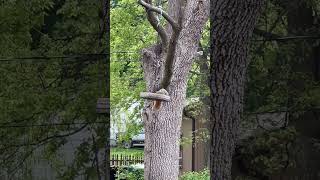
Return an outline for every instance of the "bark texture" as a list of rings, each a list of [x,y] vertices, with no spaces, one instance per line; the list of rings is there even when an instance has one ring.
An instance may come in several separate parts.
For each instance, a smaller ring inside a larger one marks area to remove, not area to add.
[[[238,129],[243,107],[243,101],[246,72],[249,62],[248,56],[249,48],[249,41],[254,29],[255,24],[264,4],[264,0],[211,0],[211,55],[211,62],[210,66],[211,74],[210,80],[211,98],[212,107],[211,112],[212,116],[211,119],[210,134],[211,132],[210,162],[211,180],[231,180],[231,172],[232,158],[237,138]]]
[[[176,38],[176,43],[172,67],[172,75],[167,90],[171,99],[171,102],[162,102],[161,107],[157,110],[152,109],[153,102],[149,100],[145,100],[145,106],[142,114],[145,127],[145,174],[144,176],[146,180],[177,180],[179,173],[179,142],[181,125],[183,108],[186,94],[187,80],[187,75],[191,67],[192,61],[197,51],[201,35],[202,30],[209,16],[209,0],[189,0],[184,2],[183,16],[179,34]],[[161,87],[161,82],[165,73],[167,55],[163,49],[162,43],[142,50],[142,60],[144,75],[147,85],[147,92],[157,92]],[[176,6],[178,0],[173,0],[168,2],[170,11],[167,13],[178,22],[178,18],[175,14],[181,6]],[[169,28],[165,28],[169,38],[175,33]],[[169,41],[169,46],[173,41]]]

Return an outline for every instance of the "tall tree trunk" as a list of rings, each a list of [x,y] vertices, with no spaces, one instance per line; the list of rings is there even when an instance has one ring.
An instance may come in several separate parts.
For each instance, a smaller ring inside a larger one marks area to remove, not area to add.
[[[146,180],[177,180],[179,173],[179,142],[183,108],[186,96],[187,80],[187,75],[191,67],[192,61],[197,51],[199,42],[201,37],[201,32],[209,16],[209,0],[192,0],[185,3],[183,12],[184,14],[181,25],[181,30],[178,37],[175,38],[176,42],[174,53],[172,68],[172,76],[169,85],[165,88],[168,92],[171,99],[170,102],[162,102],[160,109],[156,110],[152,108],[153,102],[147,99],[142,113],[145,127],[145,172],[144,176]],[[166,71],[166,58],[168,54],[164,51],[163,47],[164,37],[162,33],[162,44],[154,45],[142,51],[142,60],[145,80],[146,80],[148,92],[155,92],[162,88],[161,80],[164,79]],[[173,0],[168,2],[169,10],[168,14],[176,20],[180,18],[174,14],[182,7],[177,5],[178,0]],[[166,32],[168,36],[173,38],[173,29],[166,28]],[[170,48],[168,52],[173,51]]]
[[[211,74],[210,80],[211,100],[212,105],[211,114],[212,113],[210,130],[211,136],[210,165],[211,179],[216,180],[231,180],[231,172],[232,158],[234,151],[243,105],[244,88],[246,76],[246,72],[249,62],[248,56],[249,50],[249,43],[255,24],[264,4],[264,0],[244,0],[240,1],[232,0],[211,0],[211,7],[211,68],[210,66]]]

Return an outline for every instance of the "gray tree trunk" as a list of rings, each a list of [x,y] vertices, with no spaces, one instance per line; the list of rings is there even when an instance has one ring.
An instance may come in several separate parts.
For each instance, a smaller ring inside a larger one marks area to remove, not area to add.
[[[171,99],[171,102],[162,102],[161,106],[159,110],[153,110],[153,101],[146,100],[142,115],[145,127],[145,172],[144,176],[146,180],[177,180],[179,173],[179,142],[183,108],[186,96],[187,80],[188,73],[191,67],[192,61],[197,51],[202,30],[209,17],[209,0],[188,0],[186,3],[183,17],[181,31],[177,40],[173,64],[173,74],[169,86],[166,88]],[[145,80],[146,80],[148,92],[157,92],[161,87],[161,80],[164,74],[166,54],[163,53],[161,45],[156,45],[142,50],[142,60]],[[169,10],[168,14],[175,19],[177,19],[175,13],[180,6],[175,6],[177,0],[168,1],[169,5]],[[170,38],[172,34],[172,30],[166,28]]]
[[[212,113],[210,131],[211,134],[210,161],[211,180],[231,180],[231,172],[232,158],[237,138],[238,129],[243,107],[243,100],[246,72],[249,62],[248,55],[250,38],[256,22],[264,3],[264,0],[211,0],[211,52],[210,54],[211,58],[211,75],[210,79],[211,101],[212,104],[211,115]]]

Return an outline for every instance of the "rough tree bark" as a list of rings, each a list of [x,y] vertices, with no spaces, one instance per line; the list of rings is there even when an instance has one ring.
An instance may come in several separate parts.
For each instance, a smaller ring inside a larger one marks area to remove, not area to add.
[[[249,62],[248,56],[249,48],[249,41],[254,29],[255,24],[264,4],[264,0],[211,0],[211,10],[210,15],[211,19],[210,23],[211,27],[211,62],[210,66],[211,74],[210,80],[211,98],[212,107],[211,112],[211,119],[210,132],[211,134],[210,161],[211,180],[231,180],[231,175],[232,155],[233,155],[243,106],[243,100],[246,72]]]
[[[196,54],[201,36],[201,32],[209,16],[209,0],[172,0],[168,1],[168,13],[159,11],[160,10],[153,6],[151,0],[141,1],[138,2],[146,9],[148,20],[160,36],[161,43],[142,50],[142,60],[144,75],[147,85],[147,91],[153,93],[162,88],[166,89],[171,99],[170,102],[161,102],[161,109],[155,110],[152,108],[153,102],[147,99],[142,114],[145,128],[145,172],[144,176],[146,180],[177,180],[179,173],[179,142],[183,108],[186,94],[187,82],[187,75],[191,67],[192,61]],[[161,14],[167,20],[168,24],[166,28],[158,25],[155,18],[156,14]]]

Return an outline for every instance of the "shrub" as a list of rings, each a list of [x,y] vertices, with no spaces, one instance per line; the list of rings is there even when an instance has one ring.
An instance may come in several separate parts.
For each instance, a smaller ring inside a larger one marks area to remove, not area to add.
[[[136,168],[131,166],[129,167],[125,167],[125,168],[123,167],[118,169],[117,173],[116,177],[117,175],[117,180],[144,180],[144,170],[139,168]]]
[[[133,167],[129,167],[127,168],[120,168],[117,173],[117,180],[144,180],[144,170],[142,169],[138,169]],[[208,169],[204,169],[203,171],[197,172],[187,172],[182,175],[179,179],[180,180],[210,180],[210,174]]]
[[[197,172],[187,172],[183,174],[180,178],[180,180],[210,180],[210,174],[208,169],[204,169],[203,171]]]
[[[275,130],[271,132],[268,132],[259,136],[255,137],[244,146],[240,150],[241,155],[243,164],[245,168],[249,171],[250,175],[258,177],[268,177],[280,173],[284,170],[290,167],[295,167],[294,154],[298,152],[296,152],[296,143],[297,133],[294,128],[287,128],[285,129]]]

